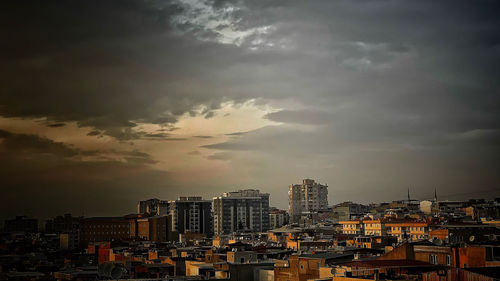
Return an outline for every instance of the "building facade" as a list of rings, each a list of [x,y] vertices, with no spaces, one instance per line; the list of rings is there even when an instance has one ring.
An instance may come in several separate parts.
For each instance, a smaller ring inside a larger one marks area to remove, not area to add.
[[[289,197],[289,211],[292,222],[298,222],[303,213],[309,213],[316,212],[320,210],[326,210],[328,206],[328,186],[317,183],[311,179],[304,179],[301,184],[296,184],[290,185],[288,193]]]
[[[164,215],[168,213],[168,201],[152,198],[153,199],[143,200],[138,202],[137,207],[137,213],[139,214],[160,215]]]
[[[428,239],[428,224],[425,222],[391,222],[386,224],[387,230],[388,235],[392,236],[397,237],[399,243],[405,240],[410,241],[416,241]]]
[[[289,220],[289,216],[287,212],[284,210],[280,210],[276,208],[271,208],[269,214],[270,225],[270,229],[275,229],[287,224]]]
[[[364,234],[364,226],[362,222],[363,221],[356,220],[352,220],[354,221],[341,221],[338,223],[342,225],[342,233],[345,234],[351,234],[360,235]]]
[[[234,232],[240,232],[244,231],[259,232],[267,231],[269,228],[269,193],[262,193],[258,190],[250,189],[233,192],[229,192],[225,193],[221,196],[213,198],[214,224],[214,232],[216,235],[225,234],[230,234]]]
[[[171,220],[169,232],[175,234],[184,234],[188,232],[204,234],[210,238],[213,234],[212,202],[209,200],[203,200],[202,197],[179,197],[178,200],[169,201],[169,217]]]
[[[89,242],[97,242],[119,240],[126,239],[134,237],[132,233],[131,221],[121,217],[95,217],[93,218],[86,218],[81,221],[79,232],[80,242],[80,247],[87,247]]]

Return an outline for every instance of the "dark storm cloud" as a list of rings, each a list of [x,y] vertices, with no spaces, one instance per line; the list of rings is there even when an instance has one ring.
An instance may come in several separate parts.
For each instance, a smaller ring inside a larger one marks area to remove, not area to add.
[[[67,124],[64,123],[51,123],[53,124],[49,124],[46,126],[54,128],[63,127]]]
[[[360,142],[387,140],[396,144],[419,145],[434,143],[454,143],[458,136],[477,131],[497,131],[500,126],[500,81],[496,77],[500,77],[500,19],[495,12],[500,6],[496,1],[480,1],[473,4],[467,1],[307,1],[243,1],[233,4],[229,1],[213,1],[215,8],[237,5],[238,9],[232,15],[234,25],[243,30],[253,27],[272,25],[271,31],[253,38],[265,43],[283,44],[284,53],[294,53],[297,57],[277,62],[282,67],[279,75],[270,58],[267,71],[282,79],[285,73],[294,87],[288,94],[304,104],[310,109],[300,110],[291,109],[268,114],[266,119],[293,124],[326,125],[325,129],[338,138]],[[264,55],[273,49],[262,47],[259,51]]]
[[[97,130],[92,130],[94,131],[90,131],[90,132],[86,134],[89,136],[97,136],[101,134],[101,132]]]
[[[77,121],[80,126],[91,126],[119,139],[128,140],[140,137],[132,131],[136,121],[164,124],[176,122],[178,116],[203,103],[209,111],[201,113],[207,118],[212,117],[225,93],[219,89],[223,86],[214,84],[210,70],[229,64],[229,59],[219,59],[223,55],[234,56],[238,52],[235,48],[198,40],[201,31],[188,33],[186,29],[202,28],[185,22],[181,28],[178,23],[173,23],[173,18],[183,12],[182,3],[163,1],[54,1],[42,3],[36,1],[19,3],[14,1],[4,4],[0,13],[1,22],[0,35],[5,43],[0,46],[2,68],[0,81],[4,86],[0,96],[0,115],[10,117],[45,117],[58,121]]]
[[[136,200],[147,194],[157,194],[171,178],[170,174],[150,168],[150,164],[156,163],[148,154],[138,151],[109,151],[107,152],[123,157],[124,161],[105,159],[101,161],[91,160],[85,161],[79,156],[96,156],[103,155],[103,151],[83,151],[68,146],[39,136],[13,133],[0,129],[0,175],[3,194],[0,199],[2,219],[16,214],[23,213],[41,218],[67,212],[90,215],[95,214],[107,215],[112,214],[118,215],[133,212]],[[23,202],[23,207],[19,207],[19,202]]]
[[[226,142],[201,147],[215,152],[208,159],[230,161],[236,179],[251,175],[253,185],[267,187],[283,207],[287,199],[279,196],[293,178],[316,177],[336,188],[335,196],[352,200],[362,189],[367,198],[397,193],[397,189],[412,182],[422,188],[437,183],[449,192],[479,187],[498,188],[498,169],[500,118],[500,22],[498,1],[351,1],[282,1],[215,1],[202,1],[212,6],[210,18],[221,21],[213,27],[197,21],[206,12],[179,1],[93,1],[9,2],[0,9],[0,70],[0,115],[7,117],[47,117],[50,122],[76,121],[80,126],[93,127],[91,135],[107,134],[123,141],[143,138],[168,141],[185,139],[152,136],[136,131],[136,122],[164,124],[166,131],[174,130],[178,117],[186,113],[210,118],[224,101],[243,102],[252,98],[282,110],[263,117],[284,124],[251,131],[228,134],[235,137]],[[61,150],[65,162],[74,152],[49,141],[39,148],[32,144],[33,137],[14,136],[36,156],[46,157],[41,151]],[[124,155],[131,162],[103,164],[116,173],[145,166],[150,159]],[[145,180],[145,185],[164,176],[146,169],[141,176],[124,185],[131,187],[152,172],[152,180]],[[78,161],[77,169],[100,178],[103,173]],[[236,35],[235,44],[222,44],[221,40],[231,36],[224,28],[231,28]],[[84,187],[85,178],[75,184]]]
[[[213,1],[216,19],[228,19],[232,28],[243,31],[264,26],[272,26],[264,33],[255,33],[245,37],[241,47],[217,43],[215,35],[208,40],[203,33],[211,33],[189,19],[205,12],[201,10],[185,15],[186,4],[176,1],[55,1],[47,3],[15,1],[5,5],[1,13],[2,23],[1,34],[5,42],[1,47],[3,91],[0,95],[0,112],[3,116],[48,117],[57,120],[77,120],[79,125],[95,127],[119,139],[128,140],[141,137],[133,132],[134,120],[157,123],[175,123],[178,116],[201,104],[207,105],[203,116],[210,119],[224,97],[238,101],[261,97],[272,99],[292,98],[325,111],[342,104],[354,105],[351,110],[358,112],[359,118],[377,118],[385,114],[398,118],[418,117],[422,128],[431,123],[436,129],[460,132],[476,129],[496,129],[498,125],[499,58],[500,22],[495,13],[498,3],[482,0],[473,4],[466,1],[320,1]],[[238,7],[232,11],[218,9],[229,5]],[[179,21],[177,16],[189,16],[187,20]],[[246,48],[257,47],[252,52]]]
[[[8,161],[12,158],[21,158],[35,159],[38,161],[56,159],[62,159],[72,157],[77,155],[79,152],[62,143],[53,141],[49,139],[40,137],[36,135],[18,134],[11,133],[4,130],[0,130],[0,153],[3,157],[3,163],[9,165]]]

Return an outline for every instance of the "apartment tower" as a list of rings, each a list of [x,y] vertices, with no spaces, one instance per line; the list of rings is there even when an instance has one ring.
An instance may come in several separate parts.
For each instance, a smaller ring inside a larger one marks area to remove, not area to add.
[[[328,205],[328,186],[317,183],[311,179],[304,179],[301,184],[293,184],[289,186],[289,208],[290,218],[292,222],[298,222],[300,218],[303,213],[313,213],[322,210],[326,210]]]
[[[230,234],[234,232],[261,232],[269,230],[269,193],[260,193],[259,190],[249,189],[225,193],[221,196],[213,198],[214,228],[214,235],[226,234]]]

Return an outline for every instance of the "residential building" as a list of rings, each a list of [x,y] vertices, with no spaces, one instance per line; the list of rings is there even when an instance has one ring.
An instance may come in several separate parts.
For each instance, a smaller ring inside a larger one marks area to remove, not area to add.
[[[363,220],[364,234],[364,235],[369,236],[382,236],[386,235],[386,231],[385,222],[380,220]]]
[[[301,216],[305,213],[311,213],[316,212],[320,210],[326,210],[328,206],[328,186],[317,183],[311,179],[304,179],[301,184],[293,184],[289,186],[288,197],[289,195],[289,211],[292,222],[299,222]]]
[[[78,232],[66,232],[68,233],[63,233],[59,234],[60,245],[60,249],[65,250],[72,250],[78,247],[78,241],[79,243],[78,236]]]
[[[212,201],[208,200],[203,200],[202,197],[180,197],[176,200],[169,201],[169,217],[171,220],[169,231],[173,236],[180,234],[184,234],[188,232],[205,234],[207,237],[211,237],[213,234]]]
[[[137,237],[144,240],[150,240],[150,230],[149,219],[147,218],[140,218],[136,220],[137,224]]]
[[[149,240],[153,242],[164,242],[173,240],[177,237],[169,237],[168,234],[169,234],[168,230],[170,222],[169,216],[163,215],[161,216],[156,216],[148,218],[149,220]]]
[[[270,225],[270,229],[275,229],[287,224],[289,219],[288,213],[284,210],[280,210],[276,208],[271,208],[269,214]]]
[[[477,267],[500,267],[500,245],[474,245],[464,244],[461,246],[442,246],[436,245],[428,241],[418,241],[420,242],[404,243],[395,248],[391,251],[386,253],[376,260],[392,260],[396,259],[401,260],[414,260],[426,262],[436,265],[445,266],[449,266],[458,268]]]
[[[154,198],[146,200],[140,201],[139,201],[137,205],[137,213],[140,214],[144,214],[146,213],[152,215],[163,215],[167,213],[168,211],[168,201],[167,201]]]
[[[80,246],[86,248],[89,242],[97,242],[118,240],[131,238],[131,224],[129,220],[122,217],[95,217],[93,218],[86,218],[81,221],[80,230],[79,228]]]
[[[350,220],[350,208],[347,206],[334,206],[332,209],[332,218],[336,221],[346,221]]]
[[[364,233],[364,229],[363,222],[358,220],[355,220],[351,221],[341,221],[338,223],[342,225],[342,233],[345,234],[353,234],[360,235]]]
[[[389,236],[394,236],[398,238],[398,242],[401,242],[405,240],[410,241],[416,241],[426,239],[428,239],[428,225],[426,222],[410,221],[403,221],[399,222],[389,222],[386,224]]]
[[[320,274],[320,267],[325,265],[324,259],[317,257],[319,258],[301,256],[294,254],[290,256],[289,260],[282,261],[280,260],[275,263],[274,271],[275,281],[303,281],[311,279],[318,279]]]
[[[246,189],[233,192],[229,192],[225,193],[221,196],[213,198],[214,232],[216,235],[225,234],[230,234],[234,232],[248,231],[255,232],[263,232],[269,229],[269,193],[262,193],[258,190],[252,189]]]
[[[365,205],[351,202],[347,201],[333,206],[332,210],[333,212],[334,218],[338,219],[338,221],[344,221],[362,218],[366,216],[370,211],[370,206]]]
[[[48,233],[58,233],[56,234],[65,233],[73,233],[73,232],[77,233],[79,228],[80,223],[83,218],[84,217],[74,217],[70,214],[64,214],[64,216],[58,216],[52,219],[47,220],[45,224],[45,232]]]

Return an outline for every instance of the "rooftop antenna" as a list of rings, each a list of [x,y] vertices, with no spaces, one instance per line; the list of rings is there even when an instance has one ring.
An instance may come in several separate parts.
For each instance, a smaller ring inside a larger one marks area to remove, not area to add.
[[[410,202],[410,188],[408,188],[408,202]]]

